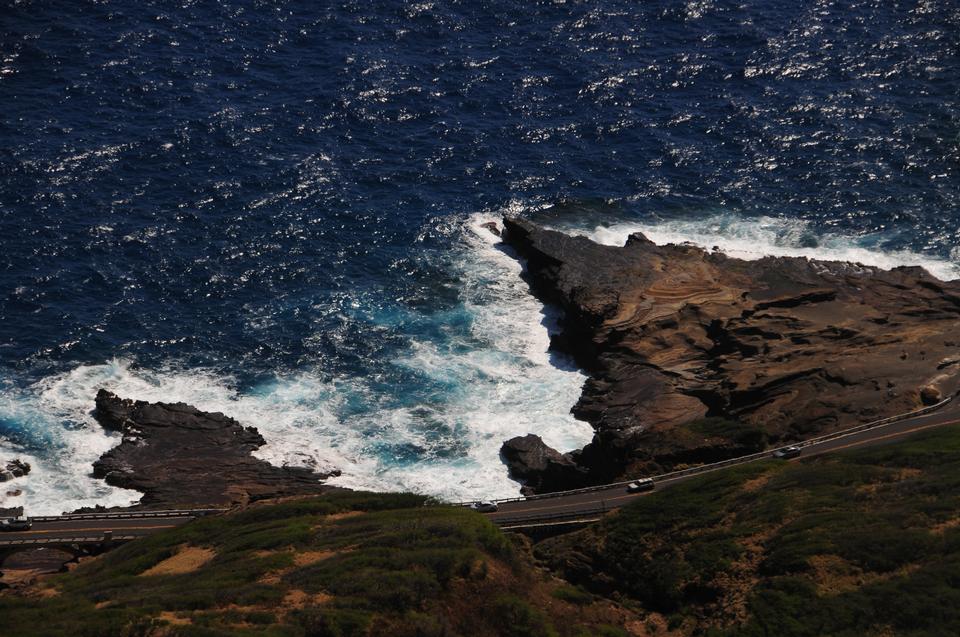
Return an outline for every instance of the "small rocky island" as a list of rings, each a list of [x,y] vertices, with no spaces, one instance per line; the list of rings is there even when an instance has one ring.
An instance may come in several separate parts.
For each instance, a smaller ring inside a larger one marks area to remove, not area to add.
[[[269,498],[324,493],[334,488],[322,485],[321,480],[336,474],[319,474],[305,468],[275,466],[250,454],[267,443],[256,428],[243,426],[235,420],[220,413],[208,413],[182,403],[152,403],[123,399],[101,388],[96,397],[95,419],[105,428],[123,433],[123,442],[104,454],[94,463],[94,475],[114,486],[138,490],[144,493],[140,506],[155,508],[175,508],[185,506],[228,506]]]
[[[515,477],[526,482],[528,492],[557,490],[747,453],[770,443],[783,443],[915,409],[954,392],[960,365],[960,282],[942,282],[918,266],[884,270],[857,264],[782,257],[745,261],[689,245],[656,245],[638,232],[622,247],[600,245],[584,237],[548,230],[524,219],[505,218],[503,238],[526,263],[526,277],[537,297],[562,309],[565,314],[551,347],[571,355],[589,375],[573,414],[594,426],[594,440],[584,449],[562,456],[533,435],[506,442],[501,453]]]

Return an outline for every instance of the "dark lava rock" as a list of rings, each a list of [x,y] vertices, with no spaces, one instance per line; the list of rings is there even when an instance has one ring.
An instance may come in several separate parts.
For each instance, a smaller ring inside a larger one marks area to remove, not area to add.
[[[95,506],[82,507],[69,512],[69,513],[74,514],[96,513],[100,513],[121,511],[125,511],[129,509],[129,507],[107,507],[103,505],[93,505]]]
[[[3,482],[29,474],[31,468],[30,464],[17,459],[6,462],[0,469],[0,482]]]
[[[488,230],[497,237],[501,237],[501,231],[495,222],[487,222],[482,224],[482,227]]]
[[[950,337],[960,329],[960,281],[942,282],[917,266],[884,270],[857,264],[782,257],[745,261],[689,245],[658,245],[634,233],[623,247],[600,245],[586,238],[545,229],[523,219],[504,219],[504,240],[527,262],[525,276],[538,298],[561,307],[564,316],[551,346],[572,355],[589,376],[573,413],[595,427],[594,440],[582,450],[566,456],[589,472],[591,482],[603,482],[711,459],[738,448],[739,443],[688,425],[709,418],[735,423],[730,432],[756,432],[771,442],[795,440],[914,409],[958,389],[958,343]]]
[[[587,473],[571,459],[546,445],[538,435],[530,434],[525,436],[513,438],[503,443],[500,453],[502,458],[507,465],[511,477],[524,483],[523,494],[539,492],[566,490],[587,485]]]
[[[267,443],[255,428],[243,426],[223,414],[203,412],[186,404],[150,403],[122,399],[102,389],[97,393],[95,417],[104,427],[124,434],[122,443],[104,454],[94,464],[94,476],[105,479],[109,484],[144,492],[141,505],[150,507],[217,506],[240,504],[259,499],[320,493],[331,490],[319,481],[333,474],[318,474],[305,468],[277,467],[254,457],[250,453]]]

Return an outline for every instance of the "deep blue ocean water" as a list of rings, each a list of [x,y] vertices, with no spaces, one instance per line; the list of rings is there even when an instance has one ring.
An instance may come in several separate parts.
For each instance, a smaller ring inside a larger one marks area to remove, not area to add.
[[[584,377],[566,361],[546,353],[551,316],[527,292],[517,264],[480,225],[510,211],[614,244],[638,228],[659,241],[693,241],[748,257],[769,253],[844,258],[887,266],[919,262],[941,277],[960,277],[960,6],[953,0],[550,2],[0,2],[0,459],[21,456],[35,463],[34,474],[15,483],[25,494],[0,500],[40,512],[137,498],[89,478],[91,460],[115,443],[88,416],[97,387],[149,400],[184,400],[258,426],[270,442],[261,454],[272,461],[341,468],[344,486],[411,489],[453,497],[510,495],[517,491],[496,456],[501,440],[533,430],[563,450],[588,442],[591,429],[568,416]]]

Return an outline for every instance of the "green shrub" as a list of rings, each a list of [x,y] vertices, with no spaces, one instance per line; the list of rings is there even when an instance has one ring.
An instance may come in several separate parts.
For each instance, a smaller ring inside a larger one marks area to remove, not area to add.
[[[452,580],[461,577],[481,582],[486,575],[486,564],[492,557],[514,564],[514,545],[484,516],[458,507],[422,506],[425,498],[408,494],[369,494],[349,492],[273,505],[256,506],[237,513],[200,519],[125,545],[58,578],[63,594],[51,600],[0,599],[4,628],[25,636],[35,635],[37,626],[43,626],[43,636],[144,634],[163,622],[154,618],[164,611],[190,611],[193,623],[174,627],[177,635],[361,635],[375,618],[386,625],[442,634],[448,624],[429,620],[437,610],[436,603]],[[176,553],[182,544],[213,548],[216,557],[192,573],[140,577],[142,572]],[[338,596],[322,612],[303,610],[291,624],[267,609],[281,602],[291,586]],[[292,571],[280,584],[264,583],[265,576],[291,569],[296,552],[316,550],[340,553],[330,558]],[[330,519],[330,514],[353,510],[368,512],[360,516]],[[229,607],[261,607],[262,611],[239,612]]]
[[[594,596],[578,587],[566,585],[561,585],[552,591],[551,595],[557,599],[577,605],[590,605],[594,600]]]
[[[364,635],[372,617],[367,613],[351,609],[325,608],[310,608],[297,611],[294,615],[295,621],[304,629],[304,637],[352,637]]]
[[[891,633],[899,635],[960,635],[960,528],[931,528],[960,517],[960,428],[945,428],[916,435],[893,444],[833,454],[792,463],[760,462],[702,476],[641,498],[592,528],[543,541],[535,547],[536,555],[568,578],[597,594],[618,594],[646,609],[669,614],[672,629],[686,623],[702,626],[702,618],[714,612],[725,583],[732,577],[757,580],[748,600],[749,621],[737,628],[710,627],[708,634],[750,637],[765,635],[854,635]],[[813,568],[816,558],[826,556],[842,570],[836,576],[845,578],[843,592],[819,593],[819,585],[832,592],[830,574]],[[706,435],[729,435],[733,429],[724,423],[708,422],[695,426]],[[743,564],[745,548],[762,559]],[[764,477],[745,489],[746,481]]]
[[[494,600],[491,611],[502,636],[507,637],[558,637],[557,632],[544,614],[516,596],[504,594]]]

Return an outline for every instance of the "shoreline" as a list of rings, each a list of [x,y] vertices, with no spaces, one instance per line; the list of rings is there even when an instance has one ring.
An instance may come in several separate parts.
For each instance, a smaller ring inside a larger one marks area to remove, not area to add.
[[[541,444],[508,440],[505,451],[518,444],[532,454],[531,464],[517,459],[514,470],[543,492],[606,482],[637,474],[719,459],[831,431],[931,403],[954,390],[960,373],[960,347],[949,337],[960,324],[960,282],[942,282],[919,267],[878,268],[798,257],[768,257],[750,262],[689,245],[658,245],[636,232],[622,247],[601,245],[585,237],[563,234],[521,219],[505,217],[502,238],[527,263],[526,278],[534,295],[565,312],[550,347],[573,357],[589,378],[572,413],[594,426],[594,439],[582,449],[561,455]]]
[[[545,228],[517,218],[504,217],[503,229],[482,225],[526,265],[521,275],[535,297],[564,313],[550,339],[549,351],[570,357],[588,378],[571,412],[594,429],[592,441],[566,454],[555,451],[534,431],[502,441],[500,458],[525,495],[607,483],[631,475],[665,470],[732,457],[929,404],[955,387],[960,368],[960,348],[947,335],[960,324],[960,282],[942,282],[919,267],[880,268],[797,257],[770,257],[749,262],[689,245],[657,245],[639,233],[631,235],[624,246],[612,246]],[[194,484],[207,469],[204,461],[224,456],[224,448],[194,449],[181,458],[170,440],[154,459],[137,456],[147,437],[156,447],[160,429],[147,434],[110,413],[109,401],[121,401],[120,411],[144,408],[183,409],[244,429],[235,420],[180,404],[135,402],[98,396],[96,418],[106,431],[122,431],[124,439],[95,462],[93,475],[111,485],[145,493],[140,503],[108,510],[178,506],[186,502],[175,494],[186,492],[156,460],[161,456],[180,469],[184,484]],[[319,482],[339,474],[271,464],[254,453],[266,442],[252,426],[250,438],[234,436],[227,466],[237,473],[192,503],[215,506],[340,488]],[[107,509],[98,505],[78,511]],[[295,486],[280,488],[277,480]]]

